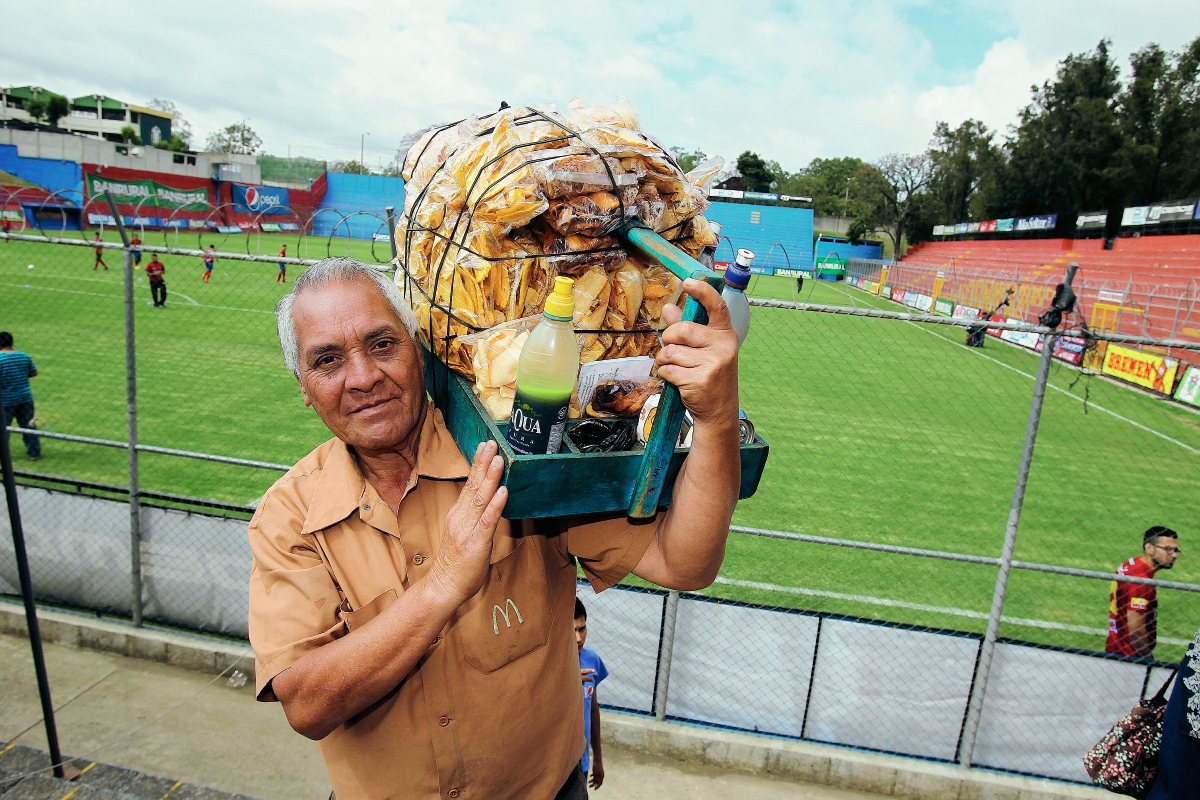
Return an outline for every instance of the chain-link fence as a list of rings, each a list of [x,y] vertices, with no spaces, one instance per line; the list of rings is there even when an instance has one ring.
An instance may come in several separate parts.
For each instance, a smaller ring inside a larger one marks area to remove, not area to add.
[[[759,492],[739,505],[721,574],[710,590],[681,596],[645,587],[636,579],[600,596],[581,586],[594,646],[613,672],[599,691],[601,704],[665,718],[1082,781],[1081,755],[1140,695],[1156,689],[1200,623],[1200,568],[1186,552],[1171,573],[1158,572],[1158,660],[1104,654],[1114,568],[1141,551],[1141,532],[1156,523],[1177,529],[1187,550],[1200,509],[1200,415],[1168,395],[1199,347],[1180,322],[1171,327],[1092,324],[1089,275],[1076,276],[1084,307],[1064,320],[1056,346],[1041,354],[1048,330],[1035,324],[1061,274],[1016,294],[1022,307],[978,320],[991,301],[938,274],[900,282],[904,266],[852,264],[846,283],[759,276],[752,285],[752,326],[740,358],[741,404],[772,452]],[[12,234],[0,242],[0,324],[38,365],[34,388],[43,457],[26,462],[17,435],[13,440],[34,585],[41,600],[244,637],[249,554],[244,521],[271,481],[330,434],[303,404],[277,349],[273,305],[314,256],[348,253],[372,264],[386,260],[375,241],[264,234],[252,248],[168,230],[167,246],[142,244],[139,260],[112,229],[96,245],[86,236]],[[1086,368],[1086,356],[1112,346],[1178,361],[1169,386],[1138,388]],[[145,268],[153,257],[166,267],[167,303],[153,305]],[[0,546],[0,592],[16,592],[7,536]],[[273,256],[286,237],[303,258]],[[211,272],[202,259],[209,243],[218,246]],[[1193,295],[1175,302],[1189,321]]]

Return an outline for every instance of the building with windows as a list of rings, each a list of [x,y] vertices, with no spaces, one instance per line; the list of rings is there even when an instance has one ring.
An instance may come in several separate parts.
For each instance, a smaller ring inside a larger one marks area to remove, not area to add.
[[[72,132],[99,137],[114,142],[124,142],[121,132],[126,126],[132,127],[145,145],[153,145],[160,141],[169,140],[172,136],[171,126],[174,116],[170,113],[121,101],[104,95],[95,94],[77,97],[70,100],[70,112],[57,122],[59,127]],[[50,92],[41,87],[23,86],[19,87],[0,88],[0,119],[13,119],[25,122],[35,122],[25,109],[26,102],[37,95]]]

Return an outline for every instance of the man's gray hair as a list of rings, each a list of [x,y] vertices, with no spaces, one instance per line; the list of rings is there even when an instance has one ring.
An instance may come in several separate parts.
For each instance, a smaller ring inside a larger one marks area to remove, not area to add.
[[[389,275],[385,272],[348,257],[330,257],[322,260],[307,269],[295,282],[291,291],[278,302],[276,309],[278,332],[287,368],[299,377],[300,371],[300,357],[293,313],[294,301],[300,293],[334,281],[368,280],[374,283],[382,295],[386,298],[413,342],[418,344],[419,324],[413,311]]]

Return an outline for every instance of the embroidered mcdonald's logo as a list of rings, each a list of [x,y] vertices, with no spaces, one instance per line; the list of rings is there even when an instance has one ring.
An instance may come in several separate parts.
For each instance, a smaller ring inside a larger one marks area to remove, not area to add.
[[[494,634],[499,636],[499,630],[497,612],[503,618],[506,628],[510,628],[512,625],[510,616],[508,612],[508,608],[511,604],[512,610],[516,616],[518,623],[523,624],[523,619],[519,610],[515,602],[510,598],[508,598],[503,608],[499,605],[493,605],[492,616]]]

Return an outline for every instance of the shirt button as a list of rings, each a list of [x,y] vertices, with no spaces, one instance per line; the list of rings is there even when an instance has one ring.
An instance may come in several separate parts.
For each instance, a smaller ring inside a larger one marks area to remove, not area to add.
[[[448,796],[452,798],[456,798],[460,795],[459,789],[455,788],[448,791]]]
[[[368,504],[363,505],[363,510],[368,512],[371,510],[371,506]]]
[[[413,557],[413,562],[417,565],[421,565],[426,559],[426,557],[422,555],[418,554]]]
[[[439,719],[439,724],[444,727],[448,726],[450,719],[446,716],[441,716]]]

